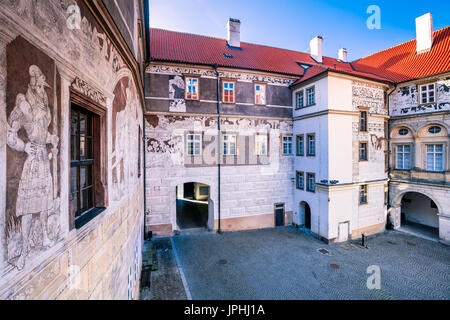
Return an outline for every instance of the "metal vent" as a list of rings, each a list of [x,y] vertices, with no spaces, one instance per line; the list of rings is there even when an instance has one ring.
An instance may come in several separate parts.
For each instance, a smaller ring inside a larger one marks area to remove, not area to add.
[[[225,53],[223,54],[225,58],[231,58],[229,59],[233,58],[233,55],[232,55],[228,53]]]

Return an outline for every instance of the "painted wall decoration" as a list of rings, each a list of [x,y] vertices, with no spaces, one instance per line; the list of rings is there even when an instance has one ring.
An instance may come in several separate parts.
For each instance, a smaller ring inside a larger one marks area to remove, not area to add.
[[[387,110],[385,106],[384,90],[382,86],[379,86],[362,82],[356,81],[352,81],[352,98],[353,110],[357,111],[359,107],[370,107],[370,113],[383,114],[387,114]]]
[[[141,130],[142,111],[138,105],[137,99],[137,95],[133,81],[130,77],[126,76],[119,80],[115,88],[114,93],[115,97],[113,103],[112,139],[113,151],[111,156],[112,160],[112,171],[113,179],[112,194],[113,200],[118,200],[127,194],[127,190],[138,183],[139,147],[139,142],[136,138]]]
[[[390,115],[397,116],[417,114],[450,110],[450,78],[437,81],[437,102],[432,104],[423,105],[419,105],[418,86],[416,85],[405,86],[397,89],[390,97]]]
[[[169,111],[172,112],[186,112],[186,104],[184,99],[185,91],[185,84],[182,76],[176,75],[171,75],[169,78],[169,100],[170,98]]]
[[[7,145],[7,202],[5,215],[6,225],[7,259],[8,263],[20,270],[24,268],[27,258],[44,251],[55,244],[59,239],[59,208],[60,204],[59,189],[59,129],[60,117],[57,104],[57,75],[55,62],[22,38],[18,37],[7,46],[7,114],[8,122]]]
[[[248,82],[252,82],[256,81],[265,82],[272,85],[277,85],[281,86],[288,87],[296,80],[294,79],[251,74],[247,73],[243,73],[219,71],[219,78],[230,78],[242,81]],[[194,68],[180,67],[157,65],[152,65],[147,68],[146,72],[149,73],[159,74],[174,75],[182,76],[184,74],[190,74],[199,75],[202,77],[216,79],[217,75],[215,71],[211,70]]]

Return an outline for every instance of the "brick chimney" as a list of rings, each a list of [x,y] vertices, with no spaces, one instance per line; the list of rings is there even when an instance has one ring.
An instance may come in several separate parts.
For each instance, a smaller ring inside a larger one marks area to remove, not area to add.
[[[240,24],[241,24],[240,20],[236,19],[230,18],[227,25],[228,35],[228,45],[232,47],[235,47],[240,48]]]
[[[432,49],[433,39],[433,32],[432,13],[427,13],[415,19],[416,27],[416,54],[426,53]]]
[[[347,62],[347,49],[345,48],[341,48],[340,50],[339,48],[338,55],[338,59],[344,62]]]
[[[310,41],[310,47],[311,57],[315,60],[320,63],[322,63],[322,45],[323,39],[321,36],[317,36]]]

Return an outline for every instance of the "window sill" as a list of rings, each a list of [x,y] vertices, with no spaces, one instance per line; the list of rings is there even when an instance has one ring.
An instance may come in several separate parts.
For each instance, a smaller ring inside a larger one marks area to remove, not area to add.
[[[364,203],[359,203],[359,207],[360,206],[368,205],[368,202]]]
[[[188,101],[198,101],[201,99],[192,99],[186,98],[183,100]]]
[[[92,208],[92,209],[85,213],[81,216],[75,219],[75,229],[80,229],[96,217],[106,210],[106,208]]]

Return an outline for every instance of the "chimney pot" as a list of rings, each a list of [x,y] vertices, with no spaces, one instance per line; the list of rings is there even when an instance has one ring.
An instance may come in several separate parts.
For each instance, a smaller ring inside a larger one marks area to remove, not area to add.
[[[227,24],[228,36],[228,45],[232,47],[235,47],[240,48],[240,24],[241,24],[240,20],[232,18],[230,18]]]
[[[416,27],[416,53],[419,54],[427,52],[432,49],[433,39],[433,32],[432,13],[427,13],[415,19]]]
[[[347,49],[345,48],[341,48],[338,53],[338,59],[344,62],[347,62]]]
[[[323,39],[321,36],[317,36],[310,41],[310,45],[311,57],[319,63],[322,63],[322,45]]]

